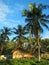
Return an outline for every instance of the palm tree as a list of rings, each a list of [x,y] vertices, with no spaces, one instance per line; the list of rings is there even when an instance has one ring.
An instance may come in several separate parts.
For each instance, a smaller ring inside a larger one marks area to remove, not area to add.
[[[3,34],[0,34],[0,55],[1,55],[3,50],[5,41],[4,42]]]
[[[3,27],[5,28],[1,29],[1,33],[3,36],[5,41],[9,39],[9,37],[11,34],[11,29],[7,27]]]
[[[0,53],[1,55],[4,48],[6,45],[7,40],[9,39],[9,35],[11,34],[10,30],[12,29],[5,27],[4,28],[0,30],[1,31],[0,34]]]
[[[28,33],[24,30],[26,29],[20,25],[18,25],[18,28],[14,28],[14,31],[13,31],[16,36],[11,40],[14,40],[18,42],[18,47],[17,45],[18,49],[20,47],[22,47],[23,42],[24,44],[24,39],[26,39],[26,37],[24,35]]]
[[[43,33],[43,27],[47,27],[45,28],[49,29],[48,25],[46,24],[49,23],[49,19],[48,21],[49,17],[49,15],[47,15],[43,13],[43,9],[46,9],[48,6],[49,8],[49,6],[44,5],[40,4],[37,6],[36,7],[36,3],[32,4],[33,3],[29,4],[29,9],[28,10],[24,10],[22,14],[24,15],[22,16],[26,16],[26,20],[25,18],[26,24],[26,28],[30,30],[30,28],[32,32],[30,33],[34,34],[35,39],[37,40],[38,46],[38,57],[40,62],[40,47],[39,38],[41,33]]]

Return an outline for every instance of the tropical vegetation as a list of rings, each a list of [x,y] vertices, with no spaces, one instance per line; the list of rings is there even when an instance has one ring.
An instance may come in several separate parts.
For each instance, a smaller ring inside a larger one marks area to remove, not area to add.
[[[1,60],[0,61],[0,65],[2,64],[3,65],[17,65],[15,64],[20,65],[24,65],[22,64],[27,65],[25,64],[32,65],[38,65],[36,64],[40,65],[44,64],[42,65],[49,65],[49,60],[48,62],[49,58],[46,56],[41,57],[42,54],[48,53],[49,55],[49,39],[47,38],[43,39],[42,40],[41,35],[43,32],[45,27],[49,32],[49,26],[46,24],[49,24],[49,15],[47,15],[44,13],[43,12],[44,8],[46,10],[49,6],[47,5],[45,5],[39,4],[37,7],[36,3],[32,4],[33,3],[29,4],[29,8],[22,11],[22,16],[25,17],[25,23],[27,23],[23,26],[19,24],[18,25],[18,26],[13,28],[13,29],[6,27],[5,27],[2,29],[0,29],[0,56],[3,55],[11,55],[12,57],[12,51],[15,50],[19,49],[20,50],[25,50],[25,51],[30,53],[30,54],[34,55],[34,56],[33,60],[32,58],[28,59],[23,58],[21,59],[12,59],[12,58],[4,60],[5,59]],[[13,35],[15,36],[11,39],[10,40],[10,36],[12,36]]]

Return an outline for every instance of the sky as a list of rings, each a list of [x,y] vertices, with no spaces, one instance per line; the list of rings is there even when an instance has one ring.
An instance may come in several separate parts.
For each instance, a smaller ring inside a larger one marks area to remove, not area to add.
[[[40,3],[49,5],[49,0],[0,0],[0,28],[1,30],[4,26],[12,28],[15,27],[17,27],[18,23],[19,24],[23,26],[25,25],[25,19],[22,15],[22,12],[23,10],[28,8],[28,4],[30,3],[34,3],[34,1],[37,5],[40,4]],[[49,38],[49,32],[45,27],[44,32],[42,35],[42,38]],[[48,10],[44,12],[47,14],[49,14],[49,10]]]

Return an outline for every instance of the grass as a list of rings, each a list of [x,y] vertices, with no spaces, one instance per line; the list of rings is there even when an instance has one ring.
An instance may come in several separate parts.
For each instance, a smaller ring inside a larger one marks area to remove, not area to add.
[[[49,58],[45,58],[41,59],[40,63],[37,58],[32,58],[34,59],[10,59],[4,60],[0,60],[0,65],[49,65]]]

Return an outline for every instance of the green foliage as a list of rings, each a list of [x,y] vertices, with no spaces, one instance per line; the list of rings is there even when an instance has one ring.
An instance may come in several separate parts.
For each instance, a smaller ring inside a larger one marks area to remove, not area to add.
[[[47,51],[49,52],[49,39],[43,39],[42,41],[41,39],[41,44],[42,50]]]
[[[7,40],[6,45],[7,49],[14,49],[14,42],[9,40]]]
[[[14,48],[14,42],[9,40],[8,41],[7,39],[6,44],[3,50],[2,54],[6,54],[4,55],[9,54],[7,55],[11,54],[11,53]]]
[[[39,63],[38,59],[34,58],[36,59],[32,58],[34,59],[10,59],[4,60],[0,60],[0,65],[49,65],[49,63],[48,59],[42,59]]]

